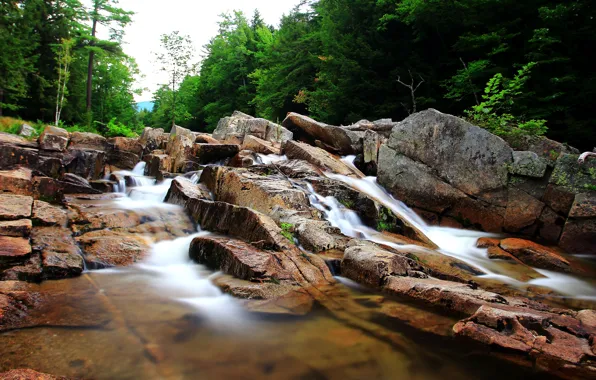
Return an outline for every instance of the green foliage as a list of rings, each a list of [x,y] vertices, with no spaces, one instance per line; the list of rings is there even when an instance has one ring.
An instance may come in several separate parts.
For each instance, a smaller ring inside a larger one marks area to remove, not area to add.
[[[281,234],[285,237],[291,242],[294,243],[294,235],[293,233],[294,229],[294,225],[289,223],[282,223],[281,222],[280,227],[282,230]]]
[[[120,136],[132,138],[134,137],[138,137],[137,133],[129,127],[116,121],[113,117],[106,126],[106,131],[102,134],[107,137],[115,137]]]
[[[377,231],[384,231],[395,232],[397,228],[396,219],[392,212],[388,209],[382,206],[380,207],[377,219]]]
[[[546,120],[524,120],[520,117],[516,117],[510,113],[519,97],[523,94],[523,87],[530,77],[530,71],[537,63],[529,63],[521,68],[513,79],[507,79],[501,74],[495,74],[489,81],[482,96],[483,101],[466,112],[471,121],[487,129],[498,136],[515,135],[530,135],[539,136],[547,133]]]

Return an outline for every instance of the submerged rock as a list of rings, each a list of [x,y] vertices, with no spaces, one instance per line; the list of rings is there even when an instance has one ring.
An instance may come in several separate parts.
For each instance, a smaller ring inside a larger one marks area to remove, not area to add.
[[[140,261],[146,257],[149,251],[149,242],[146,238],[131,233],[103,230],[90,232],[76,238],[77,243],[81,246],[85,256],[85,260],[89,266],[96,269],[101,268],[117,266],[130,266]]]

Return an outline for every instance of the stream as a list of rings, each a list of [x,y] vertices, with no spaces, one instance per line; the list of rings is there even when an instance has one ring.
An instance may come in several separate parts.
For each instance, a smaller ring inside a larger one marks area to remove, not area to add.
[[[69,321],[59,325],[48,320],[47,324],[1,333],[0,371],[16,368],[27,368],[62,376],[99,379],[218,379],[223,378],[246,379],[362,379],[366,378],[407,379],[545,378],[545,374],[536,374],[490,358],[485,351],[465,344],[454,344],[449,336],[452,326],[459,318],[439,315],[428,309],[400,300],[370,292],[347,279],[338,278],[342,296],[348,296],[363,308],[354,311],[359,317],[398,334],[409,344],[407,349],[373,336],[338,319],[322,307],[317,307],[306,316],[265,314],[246,311],[241,301],[224,294],[213,282],[222,275],[192,262],[188,257],[188,247],[194,237],[210,234],[199,229],[194,234],[173,240],[153,243],[149,255],[143,262],[131,267],[90,271],[75,279],[43,282],[38,291],[62,294],[61,300],[48,314],[54,320]],[[515,286],[536,285],[557,289],[560,293],[581,299],[596,299],[596,292],[590,283],[571,276],[539,271],[544,277],[523,283],[510,276],[486,256],[486,250],[475,248],[476,239],[484,234],[428,226],[409,209],[386,193],[373,178],[357,179],[326,174],[371,196],[415,225],[440,247],[441,253],[455,257],[485,272],[487,276]],[[115,173],[121,176],[133,176],[132,185],[120,180],[117,189],[124,196],[106,201],[105,206],[130,212],[154,210],[173,218],[187,218],[182,208],[163,203],[172,179],[158,183],[142,175],[144,168],[142,164],[130,172]],[[331,197],[322,197],[310,188],[311,205],[322,211],[327,220],[348,236],[358,237],[403,249],[362,223],[357,215]],[[197,183],[198,175],[183,180]],[[272,163],[285,157],[267,157]],[[486,370],[499,365],[498,373]]]

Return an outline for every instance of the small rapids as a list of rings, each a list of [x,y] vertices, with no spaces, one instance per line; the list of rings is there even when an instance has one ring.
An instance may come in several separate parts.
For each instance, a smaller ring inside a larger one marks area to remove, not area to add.
[[[324,173],[327,177],[342,182],[350,187],[363,193],[383,205],[421,231],[434,243],[439,247],[438,251],[443,254],[460,260],[476,268],[486,274],[479,276],[489,279],[493,279],[509,285],[521,288],[533,285],[545,287],[571,298],[590,300],[596,300],[596,288],[589,283],[571,275],[533,268],[542,278],[531,279],[524,283],[506,274],[507,270],[502,270],[500,260],[493,260],[488,257],[487,249],[478,248],[476,244],[478,239],[482,237],[494,237],[498,235],[481,232],[449,228],[428,226],[417,214],[403,203],[395,199],[383,188],[377,182],[376,176],[359,179],[331,173]],[[343,234],[350,237],[359,238],[386,245],[396,249],[411,252],[418,250],[426,250],[426,248],[410,245],[399,245],[389,240],[381,233],[363,224],[359,216],[353,211],[340,204],[334,197],[324,197],[316,193],[312,187],[308,184],[309,198],[312,205],[324,213],[326,220],[341,230]],[[353,168],[354,156],[347,156],[341,160]]]

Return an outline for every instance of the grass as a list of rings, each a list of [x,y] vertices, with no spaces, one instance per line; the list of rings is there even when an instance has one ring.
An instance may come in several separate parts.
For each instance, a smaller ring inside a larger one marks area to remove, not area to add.
[[[282,230],[281,234],[285,237],[291,242],[294,243],[294,236],[293,232],[294,228],[294,225],[289,223],[281,223],[280,226]]]
[[[60,127],[71,133],[76,132],[94,133],[106,137],[114,137],[121,136],[133,138],[138,136],[142,129],[140,128],[133,129],[112,119],[110,122],[97,128],[94,126],[79,125],[77,124],[68,126],[60,123]],[[45,123],[41,121],[33,122],[10,117],[0,117],[0,132],[3,132],[18,135],[21,127],[25,123],[31,126],[36,130],[36,134],[30,138],[35,138],[41,134],[47,125],[53,125],[53,123]]]

